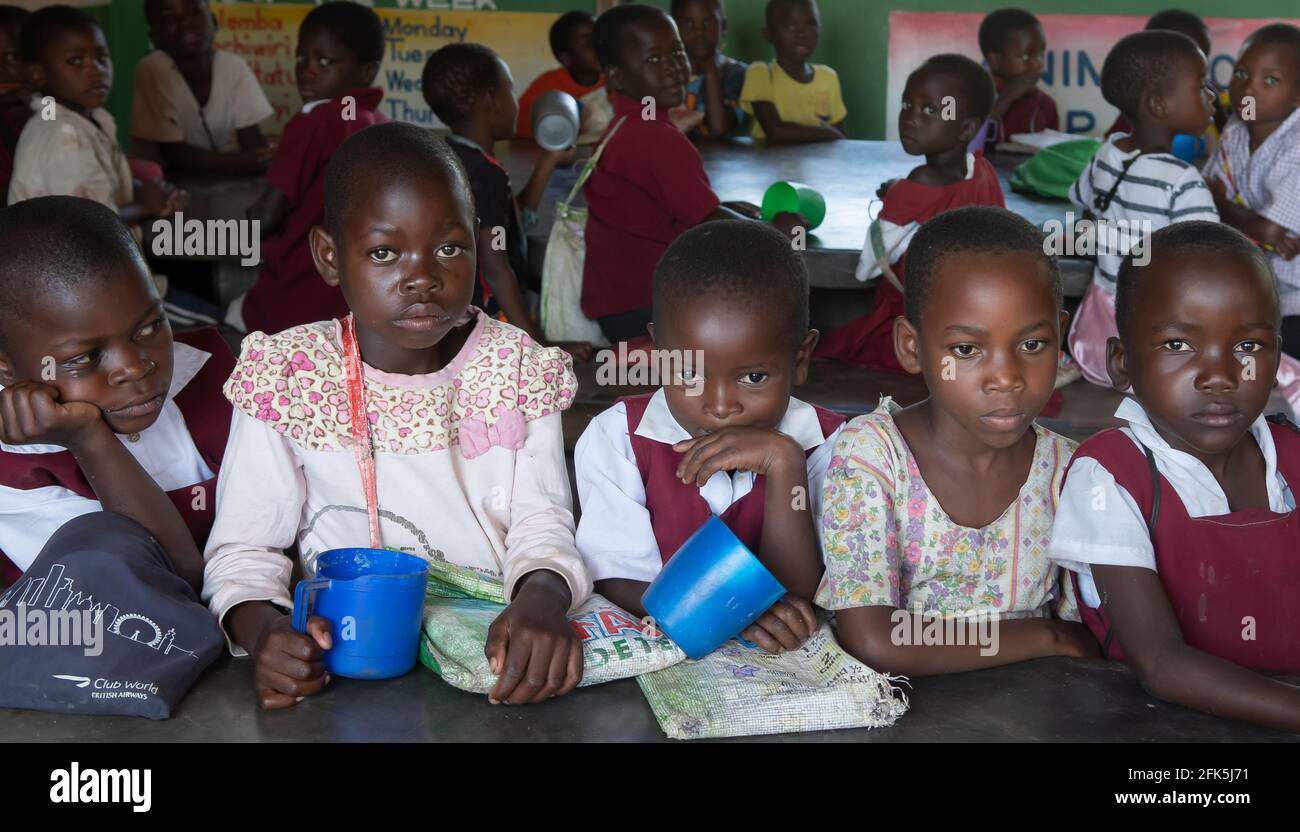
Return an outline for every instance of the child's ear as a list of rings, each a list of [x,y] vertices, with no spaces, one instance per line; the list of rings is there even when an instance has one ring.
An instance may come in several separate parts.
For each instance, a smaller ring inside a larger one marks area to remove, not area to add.
[[[317,225],[312,227],[309,233],[309,246],[315,266],[328,286],[337,287],[340,281],[340,274],[338,258],[339,254],[338,249],[332,237],[323,226]]]
[[[1116,336],[1110,336],[1107,341],[1107,370],[1114,389],[1123,392],[1130,388],[1130,382],[1127,365],[1127,357],[1122,340]]]
[[[773,41],[768,29],[765,25],[761,30],[761,34],[764,40],[771,44]]]
[[[651,341],[653,346],[657,346],[657,343],[655,335],[655,326],[653,322],[649,322],[651,323],[647,323],[647,333]]]
[[[921,374],[921,361],[919,355],[919,334],[915,326],[903,316],[895,319],[893,332],[895,353],[900,365],[908,374]]]
[[[380,68],[380,63],[376,62],[373,62],[362,65],[359,70],[361,82],[360,86],[367,87],[373,86],[376,77]]]
[[[1153,93],[1145,98],[1145,105],[1148,111],[1158,120],[1162,120],[1167,116],[1168,108],[1166,100],[1163,94],[1159,93]]]
[[[974,137],[984,122],[973,117],[969,117],[963,120],[962,126],[958,136],[959,141],[964,145],[969,143]]]
[[[1001,66],[1002,62],[1001,55],[997,52],[991,52],[984,55],[985,60],[988,65],[990,70],[994,74],[1001,72]]]
[[[1059,313],[1059,325],[1058,334],[1060,343],[1064,342],[1069,320],[1069,312],[1063,309]]]
[[[819,331],[815,329],[810,329],[801,342],[796,351],[794,369],[794,386],[802,385],[807,379],[810,362],[814,351],[820,337]]]
[[[607,85],[619,92],[624,92],[624,77],[621,69],[617,64],[601,67],[606,77]]]
[[[568,49],[557,54],[556,58],[563,68],[567,69],[571,69],[574,61],[572,53]]]

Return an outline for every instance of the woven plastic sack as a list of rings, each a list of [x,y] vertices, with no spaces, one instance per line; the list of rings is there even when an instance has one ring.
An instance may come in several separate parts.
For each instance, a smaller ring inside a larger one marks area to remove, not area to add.
[[[1087,138],[1073,141],[1062,142],[1040,150],[1017,168],[1010,177],[1010,185],[1014,191],[1065,200],[1069,198],[1069,189],[1082,174],[1101,145],[1097,139]]]
[[[498,678],[490,669],[484,651],[490,626],[505,608],[502,581],[454,564],[431,562],[423,616],[420,661],[454,687],[476,693],[488,693]],[[583,639],[584,672],[580,687],[664,669],[685,659],[685,654],[661,633],[647,634],[645,624],[596,593],[569,616],[569,623]]]
[[[583,168],[566,199],[556,204],[555,215],[543,260],[540,308],[541,325],[546,338],[553,341],[585,341],[597,346],[605,346],[609,344],[598,324],[584,316],[580,306],[585,256],[585,229],[588,211],[573,204],[578,194],[595,169],[609,142],[622,124],[621,119],[607,134]]]
[[[746,647],[734,639],[699,661],[686,661],[666,669],[638,677],[639,684],[664,732],[672,739],[711,738],[857,728],[874,728],[892,725],[908,708],[908,699],[894,683],[899,679],[882,674],[853,659],[837,645],[830,624],[826,623],[799,649],[773,655],[755,647]]]

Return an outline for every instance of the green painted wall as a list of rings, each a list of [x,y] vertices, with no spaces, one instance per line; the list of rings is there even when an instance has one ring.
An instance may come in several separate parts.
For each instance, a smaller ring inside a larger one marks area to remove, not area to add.
[[[847,128],[853,138],[883,138],[884,132],[888,29],[888,15],[891,10],[928,11],[988,11],[1014,3],[1037,13],[1082,13],[1147,15],[1174,5],[1204,16],[1263,17],[1300,17],[1300,3],[1295,0],[1082,0],[895,0],[889,3],[872,0],[819,0],[823,25],[821,44],[814,60],[833,66],[840,74],[849,115]],[[140,0],[112,0],[111,4],[94,10],[106,22],[116,68],[116,82],[109,105],[125,133],[131,95],[131,78],[135,64],[148,48]],[[727,0],[729,27],[726,51],[743,60],[769,59],[772,51],[761,35],[765,0]],[[595,0],[494,0],[497,8],[506,11],[559,12],[574,8],[595,9]],[[424,8],[423,0],[374,0],[377,7]],[[462,8],[462,0],[429,0],[432,7]],[[666,9],[670,0],[647,0]],[[272,0],[286,3],[298,0]]]

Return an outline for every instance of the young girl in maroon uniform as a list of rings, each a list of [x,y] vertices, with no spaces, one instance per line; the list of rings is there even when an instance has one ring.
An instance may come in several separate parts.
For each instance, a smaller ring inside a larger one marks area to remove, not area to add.
[[[933,56],[908,77],[898,124],[902,146],[909,154],[924,156],[926,162],[913,169],[906,178],[885,182],[877,193],[884,201],[877,220],[872,223],[856,273],[858,280],[884,276],[876,290],[873,311],[828,334],[818,347],[817,357],[828,357],[876,371],[904,373],[894,351],[893,332],[895,319],[903,315],[903,294],[896,282],[904,279],[904,259],[910,241],[924,222],[945,211],[968,205],[1006,207],[997,174],[988,160],[967,151],[967,146],[988,113],[995,93],[987,74],[971,59],[958,55]],[[956,113],[947,113],[949,99],[956,102]]]
[[[1300,432],[1292,425],[1262,418],[1280,360],[1279,299],[1264,253],[1236,230],[1214,222],[1190,221],[1159,229],[1150,240],[1150,264],[1137,269],[1130,258],[1119,270],[1116,304],[1119,337],[1109,339],[1108,367],[1115,388],[1132,392],[1115,413],[1129,425],[1097,434],[1080,446],[1067,473],[1053,530],[1052,557],[1077,573],[1082,615],[1109,657],[1129,660],[1144,688],[1154,696],[1222,716],[1300,732],[1300,689],[1254,671],[1300,672],[1300,611],[1295,604],[1295,588],[1300,581],[1300,513],[1296,509],[1296,489],[1300,482]]]
[[[260,330],[270,334],[300,324],[346,316],[348,309],[340,291],[322,280],[312,260],[308,236],[312,227],[323,223],[326,164],[341,144],[351,135],[368,126],[388,120],[378,110],[384,90],[373,86],[384,51],[383,25],[373,10],[353,3],[327,2],[310,11],[300,26],[297,46],[296,83],[305,106],[286,126],[278,152],[267,171],[264,195],[249,209],[249,218],[259,221],[264,234],[263,263],[255,284],[227,317],[228,322],[251,331]]]
[[[817,628],[810,601],[823,571],[814,523],[830,449],[844,418],[791,397],[793,388],[804,381],[818,333],[808,326],[808,275],[801,256],[780,232],[759,223],[720,220],[686,232],[668,248],[655,273],[652,335],[656,349],[682,358],[658,393],[627,397],[595,418],[575,449],[576,480],[583,511],[576,541],[599,592],[634,615],[644,615],[641,597],[662,566],[710,515],[719,516],[788,589],[789,593],[741,634],[773,653],[796,647]]]

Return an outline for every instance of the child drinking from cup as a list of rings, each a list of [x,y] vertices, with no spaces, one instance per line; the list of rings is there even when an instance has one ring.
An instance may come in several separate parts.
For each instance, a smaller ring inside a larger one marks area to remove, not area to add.
[[[876,411],[851,420],[837,440],[825,479],[821,531],[826,570],[815,601],[836,612],[837,638],[846,651],[877,670],[911,676],[966,671],[1051,655],[1095,656],[1096,645],[1072,611],[1073,599],[1047,555],[1058,486],[1075,444],[1033,422],[1053,391],[1061,329],[1066,322],[1057,263],[1044,252],[1044,235],[1019,216],[999,208],[965,207],[941,214],[923,224],[909,247],[904,316],[895,323],[895,346],[904,369],[923,375],[931,394],[924,401],[900,410],[887,398]],[[923,630],[952,630],[940,642],[912,637]],[[988,645],[979,634],[987,622],[997,625],[997,641]],[[958,626],[934,627],[934,618],[955,619]]]
[[[575,546],[560,413],[570,405],[576,384],[568,356],[469,305],[476,276],[476,225],[469,182],[450,147],[428,130],[398,122],[363,129],[341,145],[326,171],[324,223],[310,231],[311,255],[324,280],[341,291],[351,312],[345,318],[293,327],[276,335],[250,333],[225,391],[236,410],[218,492],[216,523],[207,547],[205,597],[227,633],[232,653],[255,657],[254,685],[263,708],[289,707],[326,684],[321,652],[333,643],[331,623],[313,615],[303,635],[290,626],[290,546],[309,575],[323,550],[370,544],[502,575],[509,605],[490,627],[486,651],[498,682],[489,695],[494,702],[531,703],[572,690],[582,678],[582,645],[565,614],[588,597],[592,582]]]
[[[829,451],[843,418],[792,397],[793,388],[804,381],[818,333],[809,327],[807,270],[802,258],[781,233],[760,223],[718,220],[686,232],[668,248],[655,273],[652,336],[658,365],[672,374],[654,394],[627,397],[595,418],[580,438],[575,451],[576,480],[583,511],[576,539],[600,594],[637,616],[645,615],[641,596],[682,543],[711,516],[719,516],[775,576],[788,593],[741,634],[772,653],[796,647],[817,629],[810,600],[821,574],[815,523]]]
[[[1099,433],[1080,445],[1064,482],[1051,543],[1051,557],[1076,573],[1083,617],[1108,658],[1128,659],[1144,689],[1154,697],[1222,716],[1300,733],[1300,689],[1256,671],[1300,673],[1300,646],[1294,588],[1300,580],[1300,514],[1295,506],[1300,477],[1300,431],[1292,424],[1262,417],[1281,360],[1279,295],[1265,255],[1241,233],[1223,224],[1195,221],[1168,226],[1151,235],[1150,262],[1141,267],[1129,256],[1119,270],[1116,303],[1119,336],[1109,339],[1108,367],[1114,388],[1130,392],[1114,414],[1128,425]]]

